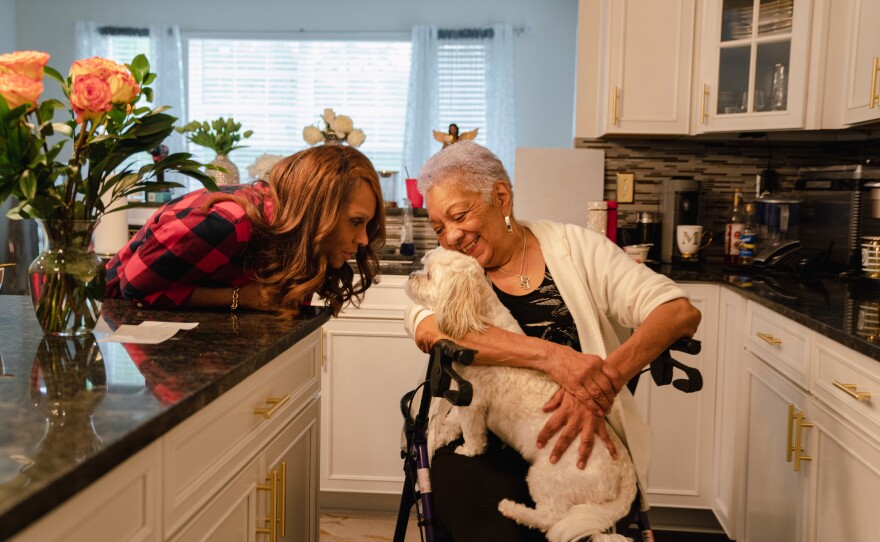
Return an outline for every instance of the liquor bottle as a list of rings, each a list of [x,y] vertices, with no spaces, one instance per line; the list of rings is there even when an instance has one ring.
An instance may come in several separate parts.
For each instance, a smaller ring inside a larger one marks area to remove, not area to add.
[[[755,256],[757,249],[757,224],[755,207],[754,203],[746,203],[744,213],[744,227],[739,240],[738,263],[739,267],[750,267],[753,265]]]
[[[415,253],[413,234],[413,212],[408,199],[404,197],[403,204],[403,218],[401,228],[401,237],[400,254],[403,256],[413,256]]]
[[[743,213],[742,215],[741,202],[742,195],[740,189],[735,189],[733,207],[725,228],[725,238],[724,265],[731,267],[737,267],[739,259],[739,242],[744,228]]]

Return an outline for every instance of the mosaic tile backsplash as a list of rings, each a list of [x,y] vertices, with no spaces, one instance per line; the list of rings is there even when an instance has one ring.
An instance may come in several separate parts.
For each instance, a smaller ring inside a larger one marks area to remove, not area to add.
[[[659,211],[663,180],[674,177],[691,177],[701,183],[700,198],[700,223],[713,232],[715,239],[723,239],[724,226],[732,203],[734,188],[741,188],[747,202],[753,200],[756,195],[756,176],[770,166],[779,174],[779,193],[792,190],[799,168],[865,163],[880,164],[880,139],[840,142],[788,142],[774,141],[771,134],[769,141],[766,137],[718,141],[708,141],[689,139],[653,139],[577,140],[575,147],[598,149],[605,151],[605,199],[615,200],[617,187],[616,173],[631,172],[636,175],[634,203],[619,204],[619,227],[634,226],[639,211]],[[705,252],[707,260],[720,261],[722,244],[714,241]]]

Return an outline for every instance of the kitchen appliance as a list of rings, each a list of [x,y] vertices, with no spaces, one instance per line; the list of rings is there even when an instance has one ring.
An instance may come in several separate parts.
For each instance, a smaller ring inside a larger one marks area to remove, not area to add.
[[[800,209],[802,200],[794,196],[770,194],[755,199],[755,209],[758,226],[758,238],[765,244],[770,244],[799,239],[800,235]]]
[[[699,182],[689,177],[677,177],[664,180],[660,206],[662,230],[660,249],[660,258],[663,263],[672,263],[674,258],[681,257],[675,239],[676,225],[692,225],[699,224]]]
[[[649,211],[643,211],[637,213],[637,232],[636,236],[638,244],[651,244],[647,258],[653,263],[659,262],[661,257],[661,222],[657,213]]]
[[[822,255],[824,260],[820,270],[835,273],[846,271],[858,271],[861,266],[861,245],[863,236],[880,236],[880,209],[874,210],[873,200],[880,199],[880,166],[866,165],[843,165],[841,166],[801,168],[795,184],[797,196],[801,199],[800,242],[802,252]]]

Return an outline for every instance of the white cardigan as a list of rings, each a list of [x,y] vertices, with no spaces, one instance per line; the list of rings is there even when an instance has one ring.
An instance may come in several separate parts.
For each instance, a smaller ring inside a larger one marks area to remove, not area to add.
[[[521,223],[532,232],[538,240],[547,266],[576,324],[582,351],[605,358],[629,335],[629,330],[638,327],[657,306],[672,300],[689,296],[668,277],[656,273],[643,264],[637,264],[615,244],[602,235],[578,226],[545,221]],[[641,490],[644,490],[650,458],[651,430],[641,419],[632,394],[625,386],[620,392],[607,419],[626,445],[636,466]],[[411,304],[407,309],[404,323],[407,331],[412,337],[419,323],[433,312],[417,304]]]

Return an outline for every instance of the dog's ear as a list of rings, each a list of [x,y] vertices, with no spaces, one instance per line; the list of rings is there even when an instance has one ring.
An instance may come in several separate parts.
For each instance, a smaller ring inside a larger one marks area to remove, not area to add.
[[[442,332],[456,339],[463,337],[469,331],[483,332],[487,327],[482,316],[482,307],[484,302],[485,288],[481,282],[483,278],[481,274],[474,274],[469,269],[448,269],[439,287],[438,296],[438,302],[435,308],[435,316],[438,326]]]

